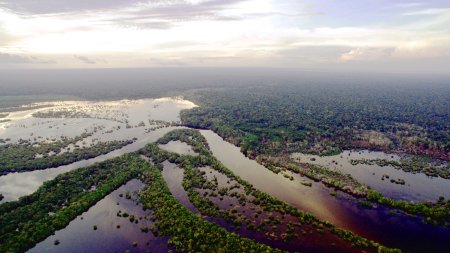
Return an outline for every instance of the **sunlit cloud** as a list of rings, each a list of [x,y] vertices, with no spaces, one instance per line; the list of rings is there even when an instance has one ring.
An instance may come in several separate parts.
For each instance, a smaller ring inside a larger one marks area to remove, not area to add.
[[[256,66],[277,67],[290,66],[294,63],[302,66],[310,64],[311,68],[321,68],[319,63],[360,62],[381,62],[394,59],[420,60],[424,58],[442,57],[444,61],[448,60],[450,8],[430,3],[410,2],[393,3],[381,0],[377,10],[367,9],[368,14],[390,9],[388,17],[377,23],[372,20],[362,20],[346,18],[345,22],[336,22],[346,6],[329,7],[333,2],[323,1],[319,4],[291,0],[285,1],[263,0],[225,0],[109,1],[68,1],[44,0],[40,2],[25,0],[0,1],[0,53],[26,58],[34,57],[53,64],[46,64],[45,67],[140,67],[163,66]],[[34,61],[15,61],[14,66],[20,65],[33,66]],[[2,61],[0,67],[7,67],[7,61]],[[39,68],[44,64],[34,64]]]

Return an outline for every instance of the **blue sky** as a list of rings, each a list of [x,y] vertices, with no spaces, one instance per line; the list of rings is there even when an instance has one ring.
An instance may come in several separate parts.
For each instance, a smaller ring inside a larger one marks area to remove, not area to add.
[[[283,67],[307,69],[370,70],[390,72],[447,72],[450,65],[450,3],[446,1],[393,1],[379,0],[341,1],[323,0],[315,1],[287,0],[283,1],[267,0],[157,0],[150,1],[134,0],[0,0],[0,68],[87,68],[195,66],[230,67]]]

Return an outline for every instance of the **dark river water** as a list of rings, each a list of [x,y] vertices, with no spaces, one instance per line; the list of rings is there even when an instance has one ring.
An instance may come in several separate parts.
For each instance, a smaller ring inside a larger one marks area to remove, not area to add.
[[[450,252],[450,229],[422,223],[420,218],[409,218],[404,215],[397,214],[393,215],[389,213],[389,209],[384,207],[368,208],[358,205],[354,199],[341,192],[337,198],[330,195],[331,190],[318,183],[297,175],[293,175],[294,181],[273,173],[255,161],[247,158],[240,152],[239,148],[227,142],[211,131],[201,131],[206,138],[213,153],[221,162],[236,174],[254,185],[254,187],[290,204],[301,209],[309,211],[323,220],[327,220],[340,227],[345,228],[390,247],[398,247],[407,252]],[[140,216],[148,215],[134,201],[119,197],[120,193],[137,190],[143,185],[138,181],[133,180],[112,193],[99,202],[85,213],[74,220],[64,229],[40,243],[29,252],[123,252],[128,249],[132,252],[144,252],[150,248],[151,252],[167,252],[167,238],[154,237],[151,233],[143,233],[140,229],[141,221],[137,224],[133,224],[127,219],[116,216],[119,209]],[[149,142],[154,141],[173,128],[169,128],[156,131],[135,143],[107,155],[61,167],[47,170],[23,173],[14,173],[0,178],[0,188],[7,192],[11,192],[24,186],[24,190],[13,196],[4,195],[10,200],[31,193],[45,181],[53,178],[58,174],[126,153],[136,150]],[[196,208],[190,203],[181,183],[184,172],[173,164],[165,163],[163,173],[171,191],[180,202],[193,212],[197,212]],[[175,142],[166,149],[175,149],[182,153],[190,152],[188,148]],[[312,187],[301,185],[302,181],[312,182]],[[395,194],[402,199],[402,190],[394,190]],[[60,240],[60,245],[54,246],[55,240]],[[398,171],[391,168],[393,176]],[[137,241],[137,247],[133,247],[132,242]],[[93,225],[97,225],[98,229],[93,231]],[[116,229],[119,224],[121,229]]]
[[[301,209],[309,211],[320,218],[331,222],[339,227],[346,228],[390,247],[397,247],[409,252],[450,252],[450,229],[422,223],[420,218],[409,218],[405,215],[393,215],[388,213],[389,209],[384,207],[368,208],[358,205],[354,199],[342,193],[337,198],[330,195],[330,190],[320,183],[313,183],[312,187],[305,186],[299,183],[308,179],[298,177],[293,181],[273,173],[255,161],[247,158],[240,152],[239,148],[225,141],[212,131],[202,130],[201,132],[205,137],[214,155],[227,167],[242,178],[252,183],[254,187],[290,204]]]
[[[166,161],[162,163],[164,167],[162,173],[163,177],[167,184],[169,189],[172,194],[178,201],[192,212],[194,213],[198,213],[198,211],[195,207],[189,200],[188,196],[182,185],[184,170],[179,168],[176,164],[171,163]]]
[[[137,204],[136,197],[132,193],[141,189],[145,186],[141,181],[134,179],[111,193],[73,221],[65,228],[57,232],[27,252],[34,252],[38,253],[45,252],[71,252],[75,253],[84,252],[124,252],[129,249],[132,252],[145,252],[149,250],[152,252],[167,252],[170,248],[166,247],[168,238],[160,237],[156,237],[150,232],[145,233],[140,230],[142,226],[150,226],[152,222],[144,217],[152,214],[150,210],[144,211],[141,205]],[[138,219],[138,223],[130,222],[129,218],[116,216],[119,211],[133,215]],[[127,192],[131,194],[132,198],[127,200],[126,196]],[[55,240],[59,240],[60,244],[55,246]],[[137,242],[137,246],[133,247],[133,242]],[[94,225],[97,226],[97,230],[92,229]]]
[[[375,189],[384,195],[392,198],[419,201],[429,200],[430,201],[435,201],[441,196],[450,199],[450,180],[438,177],[431,177],[421,173],[414,174],[397,169],[391,166],[383,166],[363,164],[352,165],[350,160],[373,159],[400,160],[399,156],[392,154],[388,154],[381,152],[374,152],[366,150],[356,151],[351,151],[347,150],[338,155],[320,157],[320,156],[297,153],[292,154],[292,158],[301,162],[317,164],[346,174],[350,174],[360,182],[365,184]],[[392,183],[389,179],[382,180],[383,175],[387,175],[392,179],[401,179],[405,180],[405,185]]]

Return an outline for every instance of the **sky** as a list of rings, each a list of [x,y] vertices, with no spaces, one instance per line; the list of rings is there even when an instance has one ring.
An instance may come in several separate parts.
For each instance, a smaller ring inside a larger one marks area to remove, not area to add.
[[[276,0],[81,0],[0,0],[0,69],[36,68],[129,68],[162,67],[253,67],[296,68],[308,70],[343,70],[393,72],[450,72],[450,1],[342,0]]]

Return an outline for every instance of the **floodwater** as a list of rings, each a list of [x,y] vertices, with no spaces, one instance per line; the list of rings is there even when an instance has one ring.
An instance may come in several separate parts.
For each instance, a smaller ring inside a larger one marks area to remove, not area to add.
[[[228,168],[243,179],[251,183],[257,189],[270,194],[274,197],[294,205],[315,214],[322,219],[330,221],[337,225],[343,226],[351,222],[351,219],[347,220],[337,214],[339,203],[320,183],[316,183],[307,178],[292,174],[296,180],[292,181],[280,174],[275,174],[255,161],[247,158],[240,152],[239,148],[225,141],[219,136],[213,132],[208,130],[201,130],[201,132],[206,139],[215,157],[220,161]],[[312,187],[310,187],[300,184],[304,181],[312,183]]]
[[[329,156],[324,156],[308,155],[300,153],[293,153],[291,157],[303,163],[310,163],[319,165],[339,171],[345,174],[350,174],[357,180],[362,183],[367,185],[380,192],[384,195],[396,199],[401,199],[417,201],[423,201],[425,200],[436,201],[441,195],[450,200],[450,180],[445,179],[438,177],[430,177],[424,174],[420,173],[415,174],[406,172],[389,166],[382,167],[375,164],[371,165],[363,164],[353,165],[349,162],[352,160],[369,159],[375,159],[398,160],[401,158],[396,155],[392,155],[381,152],[373,152],[365,150],[361,151],[345,151],[339,155]],[[391,179],[401,179],[405,180],[405,185],[396,184],[389,181]],[[389,179],[382,180],[383,175],[389,175]]]
[[[184,170],[180,168],[175,164],[164,160],[163,164],[164,168],[163,167],[162,175],[167,184],[169,189],[172,194],[178,201],[192,212],[195,213],[199,213],[195,206],[190,202],[187,194],[182,185],[184,174]]]
[[[69,223],[67,227],[58,231],[53,235],[38,244],[28,252],[100,252],[124,252],[129,249],[132,252],[146,252],[148,249],[151,252],[166,252],[170,249],[167,243],[168,237],[156,237],[150,231],[146,233],[141,231],[141,227],[148,227],[152,225],[151,218],[151,210],[144,211],[141,205],[136,200],[135,192],[140,190],[145,186],[141,181],[134,179],[114,191],[84,213]],[[120,211],[135,216],[139,223],[131,222],[129,217],[120,217],[116,214]],[[130,199],[126,198],[127,191],[132,196]],[[59,245],[55,245],[55,240],[59,240]],[[137,243],[136,247],[133,246],[133,242]],[[98,227],[94,230],[94,225]]]
[[[19,197],[31,194],[35,191],[46,181],[50,180],[63,173],[79,168],[85,167],[93,164],[97,162],[101,162],[124,154],[136,151],[149,143],[154,142],[170,131],[180,127],[169,127],[167,128],[162,128],[144,135],[135,142],[106,154],[87,160],[83,160],[67,165],[41,170],[19,173],[11,173],[0,177],[0,193],[3,193],[4,199],[0,202],[12,201],[17,200]]]
[[[197,153],[196,152],[192,150],[191,146],[184,142],[178,140],[176,141],[171,141],[166,144],[159,144],[158,146],[163,149],[170,152],[176,153],[182,155],[197,155]]]
[[[12,122],[0,123],[0,138],[12,140],[8,143],[15,143],[19,138],[41,141],[50,141],[54,138],[58,140],[61,136],[74,137],[86,132],[92,133],[92,136],[85,138],[82,142],[90,144],[101,141],[126,140],[137,138],[135,142],[112,152],[88,160],[84,160],[60,167],[21,173],[11,173],[0,177],[0,192],[4,197],[3,202],[16,200],[20,197],[33,193],[45,181],[53,179],[59,174],[83,167],[128,153],[133,152],[158,139],[168,132],[181,127],[163,127],[160,122],[154,121],[179,122],[179,114],[181,110],[195,107],[196,105],[188,101],[177,98],[161,98],[159,99],[131,100],[112,101],[108,102],[69,101],[54,103],[49,103],[52,107],[20,112],[11,113],[8,117]],[[33,118],[33,112],[64,112],[71,116],[76,112],[82,112],[85,118],[73,118],[69,115],[65,118]]]
[[[77,101],[70,105],[66,102],[56,105],[57,110],[67,111],[80,110],[91,116],[81,119],[71,118],[55,119],[51,118],[37,119],[32,116],[30,111],[10,114],[11,122],[0,123],[0,138],[11,136],[11,143],[24,136],[33,139],[35,135],[41,136],[43,140],[58,138],[62,135],[75,137],[84,132],[94,133],[91,137],[86,138],[86,142],[137,138],[136,142],[102,156],[51,169],[20,173],[13,173],[0,177],[0,191],[5,197],[4,201],[10,201],[33,192],[46,180],[51,180],[59,174],[131,152],[135,151],[149,143],[155,141],[166,133],[179,127],[162,127],[154,120],[178,121],[180,110],[195,107],[188,101],[164,98],[153,100],[119,101],[111,102],[87,102],[81,105]],[[384,207],[368,208],[357,205],[355,200],[349,196],[340,192],[338,197],[330,196],[330,189],[321,184],[295,174],[292,181],[280,174],[275,174],[256,162],[245,157],[238,148],[227,142],[211,131],[201,131],[206,138],[213,153],[221,162],[240,177],[252,183],[254,187],[303,210],[309,211],[320,218],[391,247],[398,247],[410,252],[450,252],[450,229],[423,224],[419,218],[409,218],[401,214],[390,214],[389,209]],[[71,222],[67,228],[59,231],[34,248],[30,252],[71,252],[65,249],[72,249],[76,252],[92,252],[105,251],[104,244],[111,242],[115,250],[138,250],[147,242],[141,241],[139,226],[128,238],[128,233],[117,231],[115,217],[118,210],[113,208],[122,206],[132,207],[116,197],[116,191],[98,203],[81,217]],[[343,158],[338,161],[338,169],[351,174],[357,179],[390,196],[400,198],[427,199],[442,195],[448,196],[450,191],[441,191],[448,188],[436,178],[415,179],[423,176],[409,174],[387,167],[383,168],[347,167]],[[170,164],[165,164],[163,174],[171,191],[178,200],[191,210],[197,211],[189,201],[181,184],[183,171]],[[396,179],[403,179],[407,182],[404,186],[392,184],[387,180],[379,182],[382,174],[387,174]],[[168,144],[182,153],[187,149],[176,143]],[[304,181],[313,183],[311,187],[300,184]],[[136,239],[139,247],[133,248],[131,244]],[[94,231],[91,226],[97,222],[98,230]],[[61,240],[58,246],[53,245],[56,239]],[[145,237],[151,239],[150,232]],[[48,109],[37,109],[43,112]],[[106,242],[99,245],[99,241]],[[119,206],[114,204],[119,201]]]
[[[353,198],[340,192],[337,198],[330,195],[330,190],[320,183],[313,182],[312,187],[303,186],[300,182],[308,179],[295,175],[293,181],[285,178],[280,174],[273,173],[255,161],[247,158],[240,152],[239,148],[223,140],[220,136],[209,130],[200,131],[206,139],[214,155],[227,167],[237,175],[251,183],[256,188],[290,204],[300,209],[308,211],[320,218],[331,222],[339,227],[345,228],[390,247],[398,247],[410,252],[445,252],[450,250],[450,229],[421,223],[421,219],[400,214],[389,214],[390,209],[379,206],[375,209],[359,206]]]

